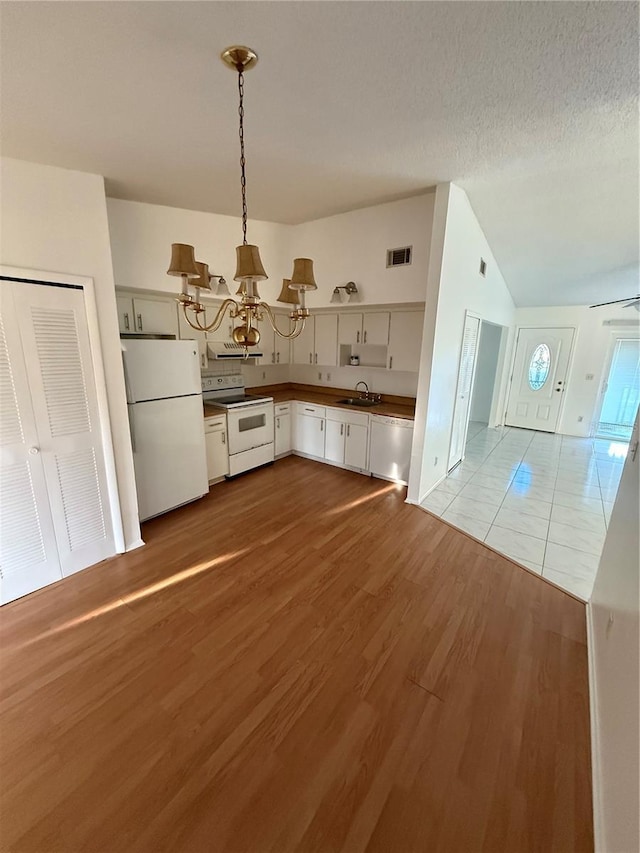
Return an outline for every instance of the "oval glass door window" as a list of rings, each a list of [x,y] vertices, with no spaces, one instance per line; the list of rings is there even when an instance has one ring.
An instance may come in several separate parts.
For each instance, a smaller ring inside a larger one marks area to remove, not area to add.
[[[531,389],[535,391],[541,389],[544,385],[549,375],[551,363],[551,355],[549,347],[543,343],[537,346],[532,356],[529,367],[528,376],[528,381]]]

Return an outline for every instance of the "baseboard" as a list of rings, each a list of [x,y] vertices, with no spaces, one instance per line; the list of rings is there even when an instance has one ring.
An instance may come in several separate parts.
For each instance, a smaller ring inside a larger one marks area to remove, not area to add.
[[[594,853],[606,853],[603,842],[603,833],[600,783],[601,777],[600,766],[599,733],[596,694],[597,677],[595,666],[595,658],[593,650],[594,635],[592,610],[591,603],[587,601],[586,608],[587,645],[590,721],[591,746],[592,790],[592,798],[594,833]]]
[[[446,480],[448,476],[448,471],[430,488],[420,497],[416,504],[420,505],[428,496],[432,492],[437,489],[440,484]]]
[[[126,552],[132,551],[136,549],[145,545],[145,543],[141,538],[135,541],[126,547]]]

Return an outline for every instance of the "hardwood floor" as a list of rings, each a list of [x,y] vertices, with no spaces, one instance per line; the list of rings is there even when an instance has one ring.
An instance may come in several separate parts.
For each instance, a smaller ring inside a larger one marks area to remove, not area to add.
[[[215,853],[222,851],[379,851],[384,853],[498,851],[502,853],[592,851],[588,692],[584,605],[419,509],[404,504],[404,488],[291,456],[271,467],[213,488],[208,498],[143,526],[147,547],[106,562],[2,608],[1,780],[2,804],[0,837],[3,850],[45,853],[168,851]]]

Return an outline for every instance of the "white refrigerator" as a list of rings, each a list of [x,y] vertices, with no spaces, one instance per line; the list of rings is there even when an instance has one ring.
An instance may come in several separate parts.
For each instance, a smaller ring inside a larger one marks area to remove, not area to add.
[[[145,520],[201,497],[208,492],[208,485],[198,345],[192,341],[122,338],[124,369],[140,519]]]

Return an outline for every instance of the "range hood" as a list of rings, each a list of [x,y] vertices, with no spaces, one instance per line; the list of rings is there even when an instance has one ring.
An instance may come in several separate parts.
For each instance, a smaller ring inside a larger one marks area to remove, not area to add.
[[[222,342],[208,342],[207,346],[209,358],[216,359],[233,359],[258,358],[263,356],[262,350],[258,347],[251,348],[248,352],[248,356],[245,355],[245,347],[232,341],[226,341]]]

